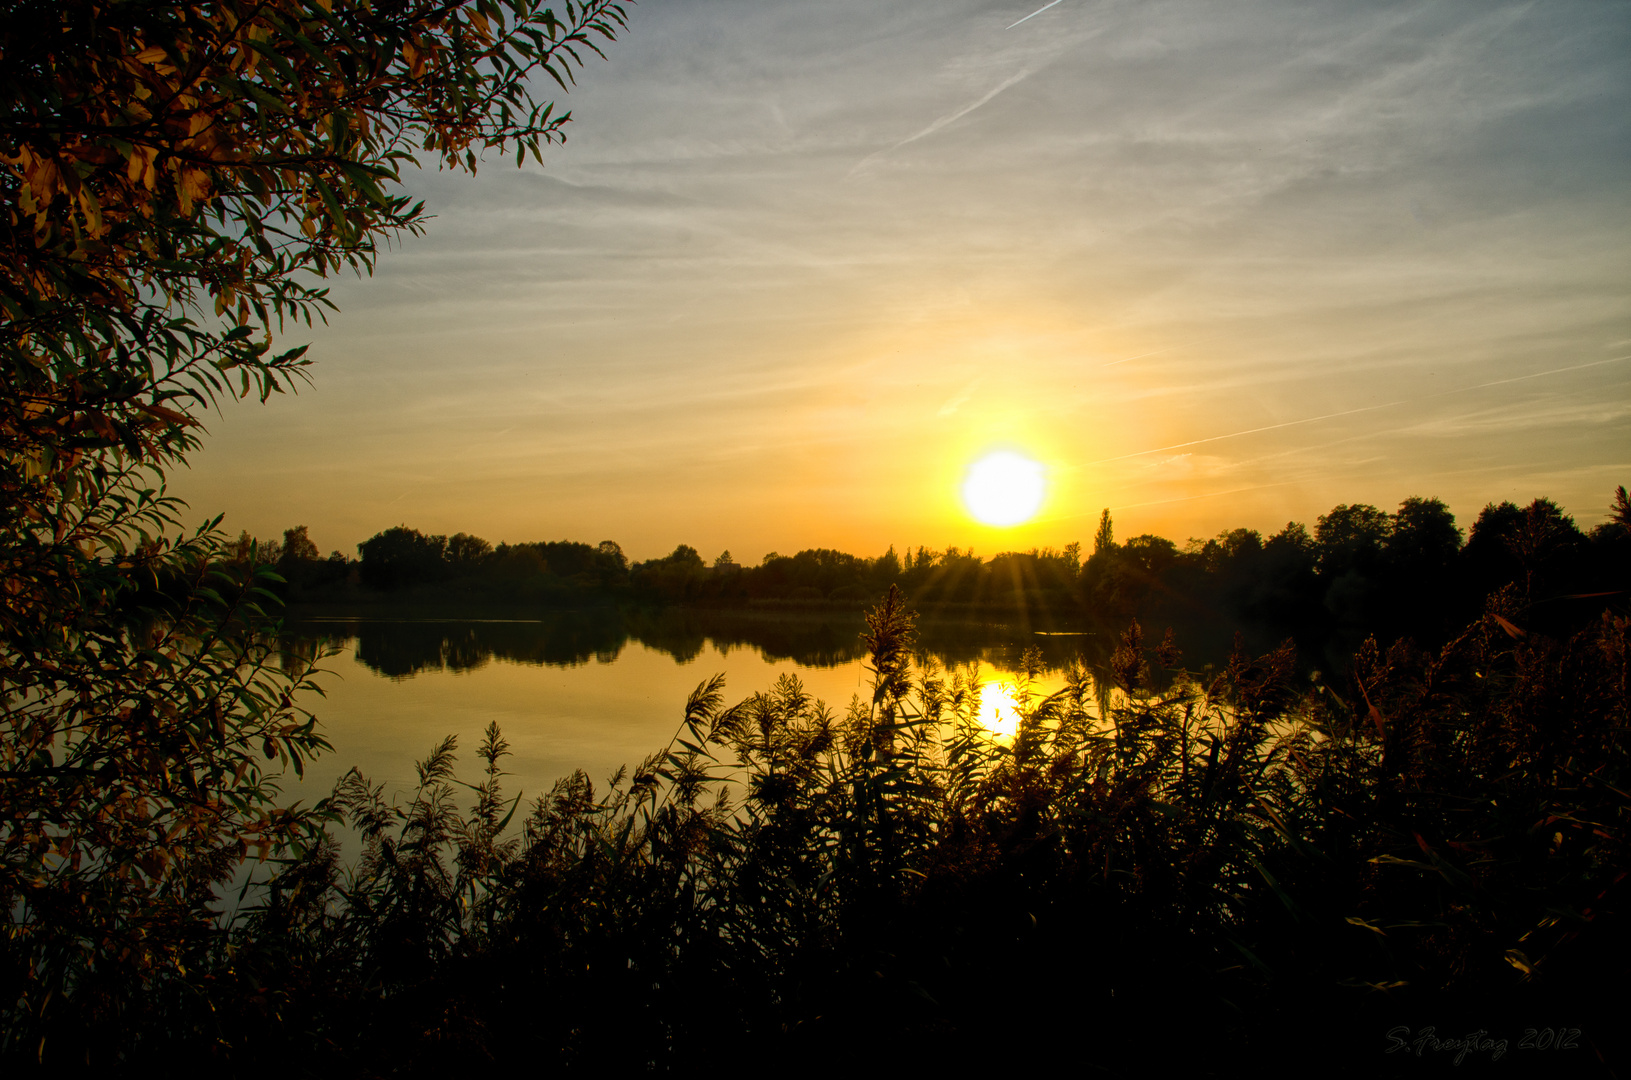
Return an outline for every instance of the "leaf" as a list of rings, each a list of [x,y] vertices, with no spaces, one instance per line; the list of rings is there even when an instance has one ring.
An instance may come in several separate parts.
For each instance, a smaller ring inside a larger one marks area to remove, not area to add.
[[[1385,937],[1387,936],[1384,930],[1376,925],[1356,916],[1350,916],[1345,918],[1345,922],[1351,925],[1368,930],[1380,936]]]

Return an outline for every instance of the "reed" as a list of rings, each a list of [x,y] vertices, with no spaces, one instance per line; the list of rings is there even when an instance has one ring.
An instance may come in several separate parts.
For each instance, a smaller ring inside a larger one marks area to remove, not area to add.
[[[1515,595],[1497,594],[1485,616],[1435,652],[1367,643],[1342,681],[1299,676],[1290,646],[1201,673],[1186,670],[1171,634],[1152,649],[1134,622],[1103,670],[1072,664],[1058,693],[1034,693],[1041,658],[1027,656],[1017,731],[1004,741],[979,727],[976,673],[912,664],[913,617],[895,589],[867,619],[871,692],[836,714],[790,676],[732,705],[718,677],[696,688],[668,747],[602,786],[578,772],[524,809],[501,789],[507,745],[495,726],[487,731],[474,784],[456,780],[456,742],[445,739],[419,766],[417,790],[397,804],[353,771],[320,809],[334,824],[319,841],[287,853],[261,895],[219,939],[211,959],[117,1022],[142,1028],[123,1059],[207,1060],[234,1066],[273,1051],[305,1072],[422,1073],[484,1061],[583,1068],[700,1069],[727,1047],[785,1062],[837,1061],[838,1049],[908,1066],[1084,1059],[1113,1074],[1143,1071],[1151,1054],[1205,1071],[1239,1054],[1266,1063],[1349,1047],[1333,1070],[1374,1071],[1389,1028],[1424,1023],[1533,1024],[1541,1012],[1584,1031],[1579,1063],[1614,1062],[1611,1020],[1589,992],[1627,959],[1620,919],[1627,815],[1627,619],[1613,615],[1565,642],[1528,633]],[[362,845],[359,860],[342,865],[343,829]]]

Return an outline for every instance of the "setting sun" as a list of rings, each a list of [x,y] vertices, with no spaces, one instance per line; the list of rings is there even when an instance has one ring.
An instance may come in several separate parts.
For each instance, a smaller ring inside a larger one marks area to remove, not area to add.
[[[1040,507],[1045,493],[1045,482],[1042,464],[1013,451],[998,451],[985,456],[971,466],[962,487],[963,500],[970,514],[981,523],[996,526],[1011,526],[1024,523],[1034,516]]]

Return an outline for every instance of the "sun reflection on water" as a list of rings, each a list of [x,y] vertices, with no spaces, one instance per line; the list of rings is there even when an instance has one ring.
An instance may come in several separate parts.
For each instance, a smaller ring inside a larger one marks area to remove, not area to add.
[[[1016,733],[1019,720],[1019,708],[1014,688],[1008,683],[992,681],[982,683],[978,716],[979,723],[996,738],[1010,738]]]

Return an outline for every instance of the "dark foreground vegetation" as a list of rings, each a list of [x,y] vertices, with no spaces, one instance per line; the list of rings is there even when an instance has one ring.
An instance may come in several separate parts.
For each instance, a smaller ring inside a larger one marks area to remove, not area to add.
[[[1631,772],[1627,740],[1630,619],[1610,612],[1566,641],[1527,631],[1522,596],[1509,587],[1443,649],[1361,647],[1349,677],[1329,684],[1296,676],[1291,649],[1233,657],[1223,671],[1198,681],[1172,640],[1148,643],[1133,623],[1104,671],[1071,666],[1062,692],[1026,701],[1018,735],[1002,746],[973,723],[978,691],[967,672],[911,668],[912,618],[895,591],[866,620],[872,695],[836,715],[789,679],[729,706],[717,678],[694,692],[671,745],[603,786],[578,773],[526,806],[502,790],[504,737],[490,727],[471,784],[456,781],[454,740],[430,750],[413,797],[393,803],[354,771],[307,820],[309,835],[274,851],[233,919],[213,921],[206,894],[175,910],[162,966],[106,954],[51,1001],[13,983],[9,1051],[53,1064],[159,1062],[240,1069],[271,1059],[295,1074],[432,1075],[486,1064],[607,1071],[716,1068],[720,1059],[813,1064],[837,1053],[916,1067],[1056,1061],[1114,1076],[1182,1066],[1206,1074],[1319,1060],[1321,1071],[1373,1076],[1449,1064],[1449,1054],[1386,1054],[1391,1030],[1506,1039],[1513,1066],[1607,1076],[1623,1061],[1616,987],[1631,961],[1624,920]],[[1569,1029],[1575,1050],[1519,1051],[1526,1028]],[[349,866],[338,846],[347,829],[366,846]]]

